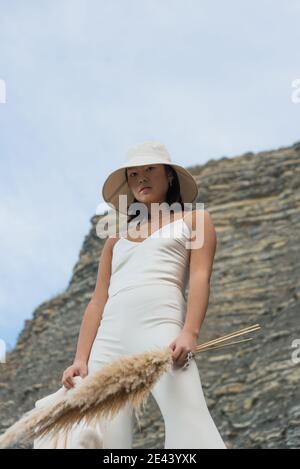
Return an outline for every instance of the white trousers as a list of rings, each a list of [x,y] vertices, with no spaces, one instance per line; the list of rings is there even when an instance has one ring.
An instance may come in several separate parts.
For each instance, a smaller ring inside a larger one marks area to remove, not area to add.
[[[180,334],[184,321],[185,301],[179,288],[155,286],[155,292],[149,293],[149,287],[130,290],[116,294],[106,304],[99,329],[91,349],[88,364],[88,373],[98,370],[110,362],[122,356],[152,350],[157,347],[166,347]],[[226,449],[225,444],[212,418],[207,406],[196,361],[192,359],[187,369],[173,365],[170,371],[164,373],[151,391],[164,419],[165,431],[165,449],[208,449],[212,448]],[[134,415],[132,405],[128,403],[111,419],[103,419],[95,425],[87,427],[82,423],[74,426],[68,434],[59,431],[55,438],[43,437],[34,440],[34,449],[55,448],[83,448],[126,449],[132,448]],[[48,399],[60,392],[67,392],[63,386],[54,394],[43,399]],[[43,400],[39,400],[35,405],[43,405]]]

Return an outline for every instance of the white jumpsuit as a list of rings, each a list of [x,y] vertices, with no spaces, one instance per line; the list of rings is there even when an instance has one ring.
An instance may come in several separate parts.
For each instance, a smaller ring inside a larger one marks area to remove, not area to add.
[[[101,322],[92,346],[88,362],[88,372],[98,369],[121,356],[167,346],[178,336],[184,324],[187,302],[184,294],[188,279],[190,250],[186,246],[191,230],[182,217],[155,231],[143,241],[130,241],[124,237],[116,242],[113,249],[112,268],[108,300],[103,311]],[[174,366],[162,376],[152,389],[152,394],[158,405],[163,416],[165,427],[165,449],[226,448],[207,407],[196,362],[193,357],[188,368]],[[132,448],[133,426],[133,411],[131,403],[126,405],[110,420],[99,422],[99,426],[94,428],[102,438],[103,448]],[[43,437],[34,440],[34,449],[51,448],[75,448],[82,429],[82,424],[78,424],[66,435],[61,432],[55,438]]]

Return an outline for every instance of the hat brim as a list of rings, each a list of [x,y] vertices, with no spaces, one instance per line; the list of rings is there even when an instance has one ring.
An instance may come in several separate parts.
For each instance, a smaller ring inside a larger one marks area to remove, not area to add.
[[[134,162],[131,164],[124,164],[108,176],[105,181],[102,188],[102,196],[106,203],[113,206],[114,209],[120,212],[127,214],[128,212],[128,208],[133,201],[134,200],[133,195],[127,183],[125,173],[125,168],[141,166],[145,165],[145,163]],[[173,167],[177,174],[179,182],[181,195],[183,203],[192,203],[197,198],[198,192],[198,187],[196,181],[190,172],[180,165],[170,162],[168,164]],[[124,207],[119,207],[119,195],[127,195],[127,206],[124,211]],[[166,164],[165,160],[162,164]]]

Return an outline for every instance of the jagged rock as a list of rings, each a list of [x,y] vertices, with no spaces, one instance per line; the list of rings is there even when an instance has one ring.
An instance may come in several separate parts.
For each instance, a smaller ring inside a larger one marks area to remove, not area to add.
[[[198,202],[203,202],[213,218],[217,232],[218,242],[213,274],[211,280],[211,293],[207,316],[201,331],[199,343],[258,322],[263,328],[254,334],[255,340],[217,351],[201,353],[196,357],[206,399],[213,417],[226,443],[229,448],[300,448],[300,365],[292,362],[292,341],[300,338],[299,304],[300,294],[300,265],[299,261],[300,221],[300,141],[292,146],[255,154],[249,152],[234,158],[224,157],[189,169],[194,175],[199,186]],[[16,346],[7,356],[7,362],[1,365],[0,389],[1,403],[1,433],[26,411],[32,408],[36,400],[58,389],[63,370],[73,361],[82,316],[95,284],[99,258],[104,241],[97,236],[96,226],[100,216],[91,217],[91,229],[85,238],[69,284],[64,292],[38,306],[30,320],[26,320]],[[164,422],[154,399],[150,396],[141,423],[141,430],[135,425],[134,448],[164,448]]]

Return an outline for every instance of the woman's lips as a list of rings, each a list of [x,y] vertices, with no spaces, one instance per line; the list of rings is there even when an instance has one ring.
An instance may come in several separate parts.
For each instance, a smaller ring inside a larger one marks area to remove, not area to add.
[[[147,191],[151,190],[151,187],[146,187],[141,190],[139,191],[142,193],[146,192]]]

